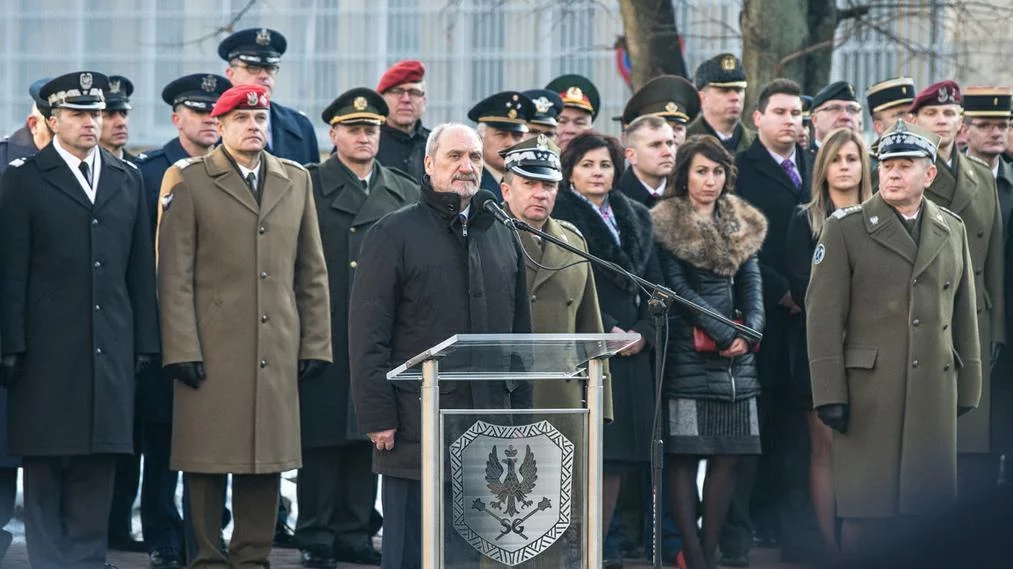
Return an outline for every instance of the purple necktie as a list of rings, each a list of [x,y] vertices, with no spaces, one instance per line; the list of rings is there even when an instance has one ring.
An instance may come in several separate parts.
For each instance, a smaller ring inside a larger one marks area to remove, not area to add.
[[[800,190],[801,188],[802,182],[793,161],[789,158],[782,161],[781,166],[784,170],[794,185],[796,190]]]

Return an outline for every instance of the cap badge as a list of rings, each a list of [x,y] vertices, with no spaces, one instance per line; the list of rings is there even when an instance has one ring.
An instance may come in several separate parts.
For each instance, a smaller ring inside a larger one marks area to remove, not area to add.
[[[548,147],[548,139],[545,134],[538,134],[536,141],[536,145],[539,150],[546,150]]]
[[[855,93],[854,86],[849,83],[848,86],[849,95],[853,97],[855,96]]]
[[[534,105],[535,103],[536,111],[540,114],[544,114],[548,112],[553,105],[551,101],[546,98],[543,96],[533,100]]]
[[[121,81],[118,79],[114,79],[109,81],[109,93],[119,93],[121,86]]]
[[[905,85],[906,86],[901,86],[901,93],[904,95],[908,94],[907,93],[907,86]]]
[[[940,87],[938,90],[938,102],[942,103],[946,103],[951,97],[949,92],[946,87]]]
[[[737,62],[734,56],[730,55],[727,55],[721,59],[721,68],[726,71],[732,71],[736,68]]]
[[[678,111],[679,109],[678,105],[674,102],[669,101],[671,102],[666,103],[665,110],[670,113],[674,113]]]
[[[258,97],[257,93],[251,91],[247,93],[246,99],[247,105],[252,106],[257,105]]]
[[[90,90],[93,84],[93,77],[91,73],[80,73],[79,80],[80,86],[82,90]]]
[[[266,29],[262,28],[257,33],[255,39],[256,44],[262,46],[266,46],[270,45],[271,41],[271,36],[270,32]]]
[[[212,75],[206,75],[202,80],[201,85],[201,89],[207,92],[214,92],[217,86],[217,78]]]
[[[365,97],[360,96],[355,98],[353,102],[353,106],[356,111],[362,111],[366,109],[368,105],[367,101]]]
[[[993,100],[993,106],[997,106],[999,105],[999,101],[998,97],[995,97]]]
[[[508,118],[512,119],[516,118],[518,113],[516,109],[511,108],[508,112],[507,114]]]
[[[261,95],[259,98],[260,106],[264,106],[264,107],[268,106],[268,99],[266,93],[265,95]]]
[[[565,93],[565,98],[569,100],[574,100],[581,101],[584,99],[584,95],[582,91],[579,87],[573,86],[567,89]]]

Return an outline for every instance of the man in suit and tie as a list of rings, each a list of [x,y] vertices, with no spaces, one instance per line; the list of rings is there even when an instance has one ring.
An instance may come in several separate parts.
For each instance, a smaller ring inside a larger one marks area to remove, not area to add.
[[[991,386],[990,368],[996,361],[1001,347],[1005,341],[1004,257],[1002,214],[998,198],[995,178],[988,165],[957,152],[955,141],[962,126],[962,98],[959,85],[950,79],[929,86],[917,95],[909,110],[909,114],[917,125],[933,132],[940,137],[935,165],[938,173],[924,194],[927,198],[957,214],[963,221],[967,235],[974,275],[982,369],[981,401],[978,408],[961,417],[958,423],[958,462],[961,499],[971,498],[995,486],[1000,474],[998,457],[992,453],[990,428]]]
[[[303,468],[299,469],[298,499],[299,509],[295,535],[304,566],[330,569],[336,561],[378,565],[381,558],[370,542],[373,531],[370,527],[376,496],[377,478],[371,471],[372,444],[357,430],[350,390],[348,300],[363,237],[374,222],[386,214],[419,200],[419,185],[404,171],[382,166],[376,159],[383,124],[390,110],[383,96],[369,88],[353,88],[338,96],[322,113],[323,122],[330,125],[330,138],[336,150],[324,163],[309,165],[328,274],[332,319],[331,335],[335,363],[299,384]]]
[[[272,29],[261,28],[237,31],[226,38],[218,45],[218,55],[227,62],[226,76],[234,85],[247,84],[262,85],[272,96],[280,66],[280,60],[287,47],[287,39],[280,33]],[[284,106],[272,100],[268,125],[268,137],[266,150],[275,156],[292,160],[300,164],[319,162],[320,155],[316,134],[311,122],[304,113]]]
[[[478,123],[476,129],[482,141],[484,167],[479,188],[489,190],[501,200],[500,186],[504,173],[504,162],[500,152],[520,142],[528,131],[527,123],[535,116],[535,107],[530,98],[520,92],[506,91],[489,96],[472,107],[468,114],[469,119]]]
[[[739,173],[736,191],[765,215],[768,221],[768,232],[759,255],[767,323],[764,332],[764,344],[757,358],[759,378],[763,389],[759,402],[764,455],[757,460],[744,461],[740,466],[740,479],[720,548],[729,559],[749,551],[752,536],[748,525],[752,480],[759,487],[753,507],[753,520],[760,535],[775,537],[779,526],[782,552],[786,559],[802,556],[807,539],[801,528],[808,505],[806,495],[809,461],[806,416],[808,405],[799,394],[808,391],[794,388],[790,376],[789,333],[801,323],[801,310],[791,297],[787,275],[786,242],[788,225],[795,209],[808,201],[811,169],[807,154],[797,143],[797,131],[801,128],[802,104],[800,87],[790,80],[776,79],[761,90],[753,119],[758,129],[757,138],[749,148],[735,156]],[[819,538],[813,533],[811,543],[819,543]]]
[[[26,542],[31,566],[38,568],[101,568],[106,561],[107,533],[117,456],[134,453],[134,400],[136,377],[159,352],[153,252],[150,242],[147,206],[137,168],[98,148],[107,80],[101,73],[82,71],[54,78],[39,91],[51,109],[48,121],[54,140],[32,157],[15,160],[0,179],[0,254],[3,266],[0,287],[4,300],[0,317],[3,341],[0,375],[9,392],[10,451],[23,457]]]

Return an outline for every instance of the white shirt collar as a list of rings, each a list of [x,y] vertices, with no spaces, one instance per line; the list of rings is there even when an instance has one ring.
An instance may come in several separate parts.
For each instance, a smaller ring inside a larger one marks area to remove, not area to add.
[[[236,163],[239,168],[243,178],[245,180],[247,179],[250,173],[253,173],[255,181],[259,184],[260,162],[259,162],[251,169],[244,166],[237,161]]]
[[[994,178],[998,178],[999,173],[999,169],[1001,158],[1000,158],[996,160],[995,166],[991,168],[993,175]]]
[[[659,197],[663,196],[667,186],[667,177],[662,177],[660,185],[656,188],[651,188],[648,184],[638,177],[639,181],[652,196]]]
[[[767,149],[769,153],[778,165],[782,164],[785,159],[791,160],[793,164],[795,164],[797,170],[796,150],[794,145],[789,155],[783,156],[768,148]]]
[[[84,160],[78,158],[62,147],[59,141],[58,137],[53,137],[53,144],[54,148],[67,165],[90,201],[94,204],[101,168],[101,163],[97,146],[92,148]],[[91,184],[85,179],[83,174],[80,170],[80,163],[87,162],[91,170]]]

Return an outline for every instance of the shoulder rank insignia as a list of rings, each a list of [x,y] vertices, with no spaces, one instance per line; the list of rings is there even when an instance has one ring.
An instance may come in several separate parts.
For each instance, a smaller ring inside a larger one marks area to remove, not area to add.
[[[184,169],[189,166],[201,160],[203,157],[186,157],[188,158],[183,158],[175,162],[173,165],[181,169]]]
[[[963,223],[963,221],[961,217],[957,214],[950,210],[944,207],[936,205],[939,210],[948,214],[957,220],[961,223]]]
[[[969,159],[975,162],[986,167],[990,170],[993,168],[986,162],[978,157],[967,154],[965,154],[964,157]]]
[[[136,170],[139,170],[138,166],[132,162],[128,160],[122,160],[123,163]]]
[[[832,214],[832,218],[841,219],[849,215],[862,211],[862,205],[855,205],[847,207],[838,209]]]
[[[307,170],[304,166],[298,162],[287,158],[275,157],[284,164],[293,166],[301,170]]]
[[[584,236],[578,228],[574,224],[570,222],[565,220],[557,219],[553,218],[559,225],[573,233],[582,240],[585,240]]]
[[[17,158],[12,161],[9,164],[10,167],[14,167],[17,168],[21,166],[25,163],[25,159],[23,158]]]

